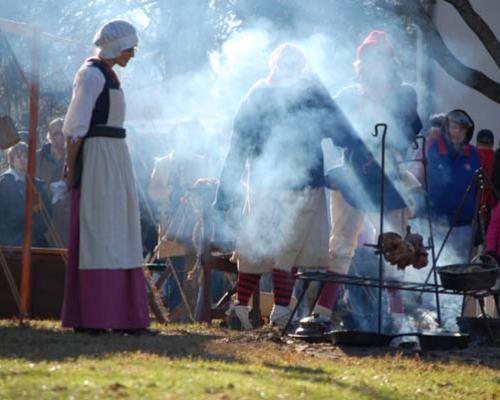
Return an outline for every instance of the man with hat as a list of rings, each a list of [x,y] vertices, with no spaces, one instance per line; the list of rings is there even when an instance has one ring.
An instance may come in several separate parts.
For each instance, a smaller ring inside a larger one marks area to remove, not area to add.
[[[332,223],[330,242],[330,270],[343,274],[348,273],[362,231],[371,233],[372,243],[376,243],[379,223],[381,180],[380,165],[381,137],[373,137],[374,127],[376,123],[386,123],[388,127],[386,146],[385,213],[385,230],[396,232],[404,237],[408,214],[408,205],[406,181],[415,181],[414,177],[401,168],[401,160],[405,155],[422,126],[417,110],[417,97],[414,89],[402,81],[399,74],[400,64],[393,47],[385,32],[381,31],[372,31],[357,48],[354,66],[358,82],[341,90],[335,99],[350,120],[363,141],[364,146],[344,147],[345,173],[335,173],[336,168],[330,171],[332,193],[331,197]],[[327,283],[324,288],[314,311],[325,318],[330,318],[342,285],[334,283]],[[389,310],[401,316],[404,310],[400,291],[389,291]],[[395,280],[397,274],[401,277],[394,269],[387,269],[387,274]]]
[[[359,144],[359,139],[348,121],[315,74],[311,72],[304,52],[297,46],[290,43],[284,43],[276,48],[269,57],[269,75],[255,83],[240,105],[234,120],[230,148],[223,167],[214,206],[221,210],[228,210],[239,196],[245,196],[245,208],[239,231],[234,259],[238,267],[236,302],[232,303],[227,313],[227,323],[232,328],[251,329],[248,306],[249,298],[258,289],[261,275],[268,272],[272,275],[274,302],[270,317],[271,324],[284,328],[290,312],[289,306],[294,284],[293,272],[298,268],[305,269],[326,268],[328,263],[328,218],[324,188],[324,164],[321,143],[324,138],[331,139],[336,145]],[[240,180],[248,166],[245,189],[241,192]]]

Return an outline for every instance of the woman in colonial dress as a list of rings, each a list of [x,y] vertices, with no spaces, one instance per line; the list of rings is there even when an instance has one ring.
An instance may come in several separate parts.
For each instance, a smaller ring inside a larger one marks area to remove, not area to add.
[[[64,305],[62,315],[62,325],[80,332],[100,333],[108,329],[129,333],[147,333],[149,322],[148,303],[144,276],[138,202],[133,171],[128,148],[125,140],[126,132],[123,127],[125,108],[124,95],[118,78],[112,68],[116,65],[125,67],[134,55],[138,40],[135,28],[128,21],[114,20],[105,24],[96,34],[94,43],[98,49],[97,56],[86,60],[77,73],[74,81],[72,98],[64,122],[63,130],[67,140],[66,178],[71,190],[71,210],[69,243]]]

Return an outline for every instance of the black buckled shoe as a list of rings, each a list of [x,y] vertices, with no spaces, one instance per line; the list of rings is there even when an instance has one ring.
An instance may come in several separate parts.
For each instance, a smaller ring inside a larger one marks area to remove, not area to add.
[[[81,334],[87,334],[92,336],[96,336],[101,335],[108,333],[109,332],[105,329],[95,328],[88,328],[76,327],[74,328],[73,329],[74,333]]]

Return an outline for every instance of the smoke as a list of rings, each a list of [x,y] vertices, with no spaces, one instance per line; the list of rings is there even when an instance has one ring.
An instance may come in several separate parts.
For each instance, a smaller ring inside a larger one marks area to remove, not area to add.
[[[82,0],[63,5],[47,0],[34,4],[12,4],[2,9],[3,16],[39,26],[42,30],[70,38],[76,42],[74,46],[57,45],[50,41],[44,44],[42,51],[42,98],[51,97],[58,101],[57,107],[47,107],[46,114],[63,112],[71,93],[71,80],[75,71],[86,56],[90,55],[93,34],[102,23],[112,18],[128,18],[139,28],[140,44],[136,57],[125,70],[118,69],[124,85],[128,106],[128,126],[136,126],[142,142],[150,141],[153,148],[158,136],[168,136],[169,129],[179,120],[198,119],[207,129],[207,142],[215,143],[206,151],[214,151],[218,158],[226,149],[233,116],[242,98],[256,80],[266,74],[268,56],[279,43],[287,41],[298,43],[304,50],[313,69],[332,93],[355,80],[352,64],[358,39],[372,28],[391,25],[388,20],[375,22],[359,6],[355,15],[344,0],[333,6],[316,8],[295,1],[289,5],[294,22],[292,27],[280,21],[252,15],[251,8],[239,3],[237,8],[246,10],[244,23],[224,9],[224,2],[218,2],[208,7],[201,1],[191,1],[173,6],[125,2],[89,3],[85,8]],[[29,43],[13,35],[9,37],[26,75],[30,59]],[[213,18],[216,13],[221,22],[213,23],[214,30],[222,24],[227,27],[219,33],[211,32],[202,21]],[[266,3],[261,14],[272,18],[275,6]],[[211,47],[199,36],[217,37]],[[54,116],[45,114],[40,117],[42,127]]]
[[[253,85],[268,74],[268,60],[271,53],[280,43],[291,42],[302,48],[307,58],[309,67],[333,96],[343,88],[357,82],[353,65],[357,47],[369,31],[376,29],[386,29],[401,63],[399,74],[406,80],[414,83],[415,48],[411,41],[415,37],[400,20],[389,19],[378,20],[362,11],[351,12],[352,2],[336,1],[332,8],[313,7],[305,2],[293,2],[291,12],[293,24],[259,15],[250,16],[244,21],[229,13],[219,17],[226,28],[217,34],[206,28],[207,7],[198,2],[186,2],[185,6],[177,2],[176,9],[168,10],[168,5],[133,8],[129,2],[92,2],[77,2],[61,7],[60,13],[39,4],[26,22],[35,23],[46,31],[70,37],[77,43],[73,46],[50,43],[42,44],[41,84],[43,104],[57,104],[52,107],[46,106],[41,117],[41,126],[62,113],[71,95],[71,79],[85,57],[91,55],[91,43],[94,32],[104,22],[112,18],[128,18],[138,27],[140,42],[136,56],[126,69],[118,69],[127,100],[127,126],[134,157],[140,157],[151,170],[154,160],[172,153],[186,153],[186,149],[205,156],[210,166],[199,177],[218,177],[228,150],[234,117],[243,99]],[[303,181],[302,167],[314,161],[315,155],[299,151],[289,156],[290,163],[282,162],[283,151],[290,151],[285,135],[278,135],[267,144],[265,154],[251,166],[254,182],[269,189],[281,185],[291,185]],[[347,116],[367,145],[375,159],[380,159],[380,138],[371,137],[374,123],[385,122],[389,125],[388,140],[397,140],[400,134],[395,123],[376,109],[345,109]],[[9,34],[9,40],[27,76],[30,57],[29,43]],[[326,140],[325,169],[342,163],[342,153]],[[180,140],[175,139],[175,127],[187,121],[198,121],[203,128],[189,133]],[[293,234],[297,212],[302,206],[300,200],[283,220],[284,236]],[[274,251],[280,244],[260,239],[261,225],[250,234],[264,254]],[[18,4],[1,9],[4,17],[19,19],[23,10]],[[351,187],[362,198],[368,198],[355,179]],[[246,195],[247,185],[241,184],[237,189],[241,196]],[[142,187],[147,187],[149,173],[142,173]],[[210,38],[213,44],[207,44],[203,37]],[[25,124],[27,119],[19,118],[19,124]],[[315,116],[300,116],[312,121]],[[276,6],[267,2],[270,11]],[[38,2],[46,5],[54,2]],[[426,269],[419,276],[426,274]]]
[[[189,119],[198,121],[204,126],[205,131],[192,136],[192,142],[186,146],[194,146],[214,162],[214,170],[219,172],[227,152],[234,116],[243,98],[255,82],[268,74],[268,59],[270,54],[279,43],[277,39],[286,36],[267,21],[258,21],[251,26],[235,32],[222,44],[219,50],[210,52],[207,63],[197,70],[179,74],[159,84],[148,80],[141,71],[153,68],[146,59],[141,59],[141,53],[148,50],[140,47],[137,56],[126,70],[120,71],[125,86],[128,106],[128,125],[134,127],[141,140],[155,157],[159,157],[163,148],[163,155],[178,150],[171,137],[171,131],[178,121]],[[334,53],[335,46],[332,39],[323,34],[315,34],[306,38],[286,37],[303,48],[308,58],[311,70],[327,78],[322,81],[329,86],[334,85],[334,90],[340,88],[345,75],[337,71],[332,75],[328,57]],[[277,182],[287,176],[294,169],[292,165],[283,166],[278,170],[269,167],[270,159],[264,158],[258,168],[258,181]],[[349,61],[347,65],[351,77],[353,72]],[[269,147],[269,154],[273,154],[272,147]]]

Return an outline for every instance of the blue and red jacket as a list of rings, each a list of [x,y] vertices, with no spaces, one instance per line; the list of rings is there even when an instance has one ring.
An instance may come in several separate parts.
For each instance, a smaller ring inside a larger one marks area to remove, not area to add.
[[[456,211],[463,200],[468,187],[472,182],[474,174],[480,167],[480,161],[477,148],[469,144],[464,144],[460,151],[456,150],[442,134],[429,144],[427,157],[428,163],[427,171],[429,186],[429,192],[432,214],[436,223],[445,219],[447,223],[451,222]],[[470,225],[473,221],[476,198],[476,189],[474,185],[467,195],[464,205],[455,222],[454,226]]]

